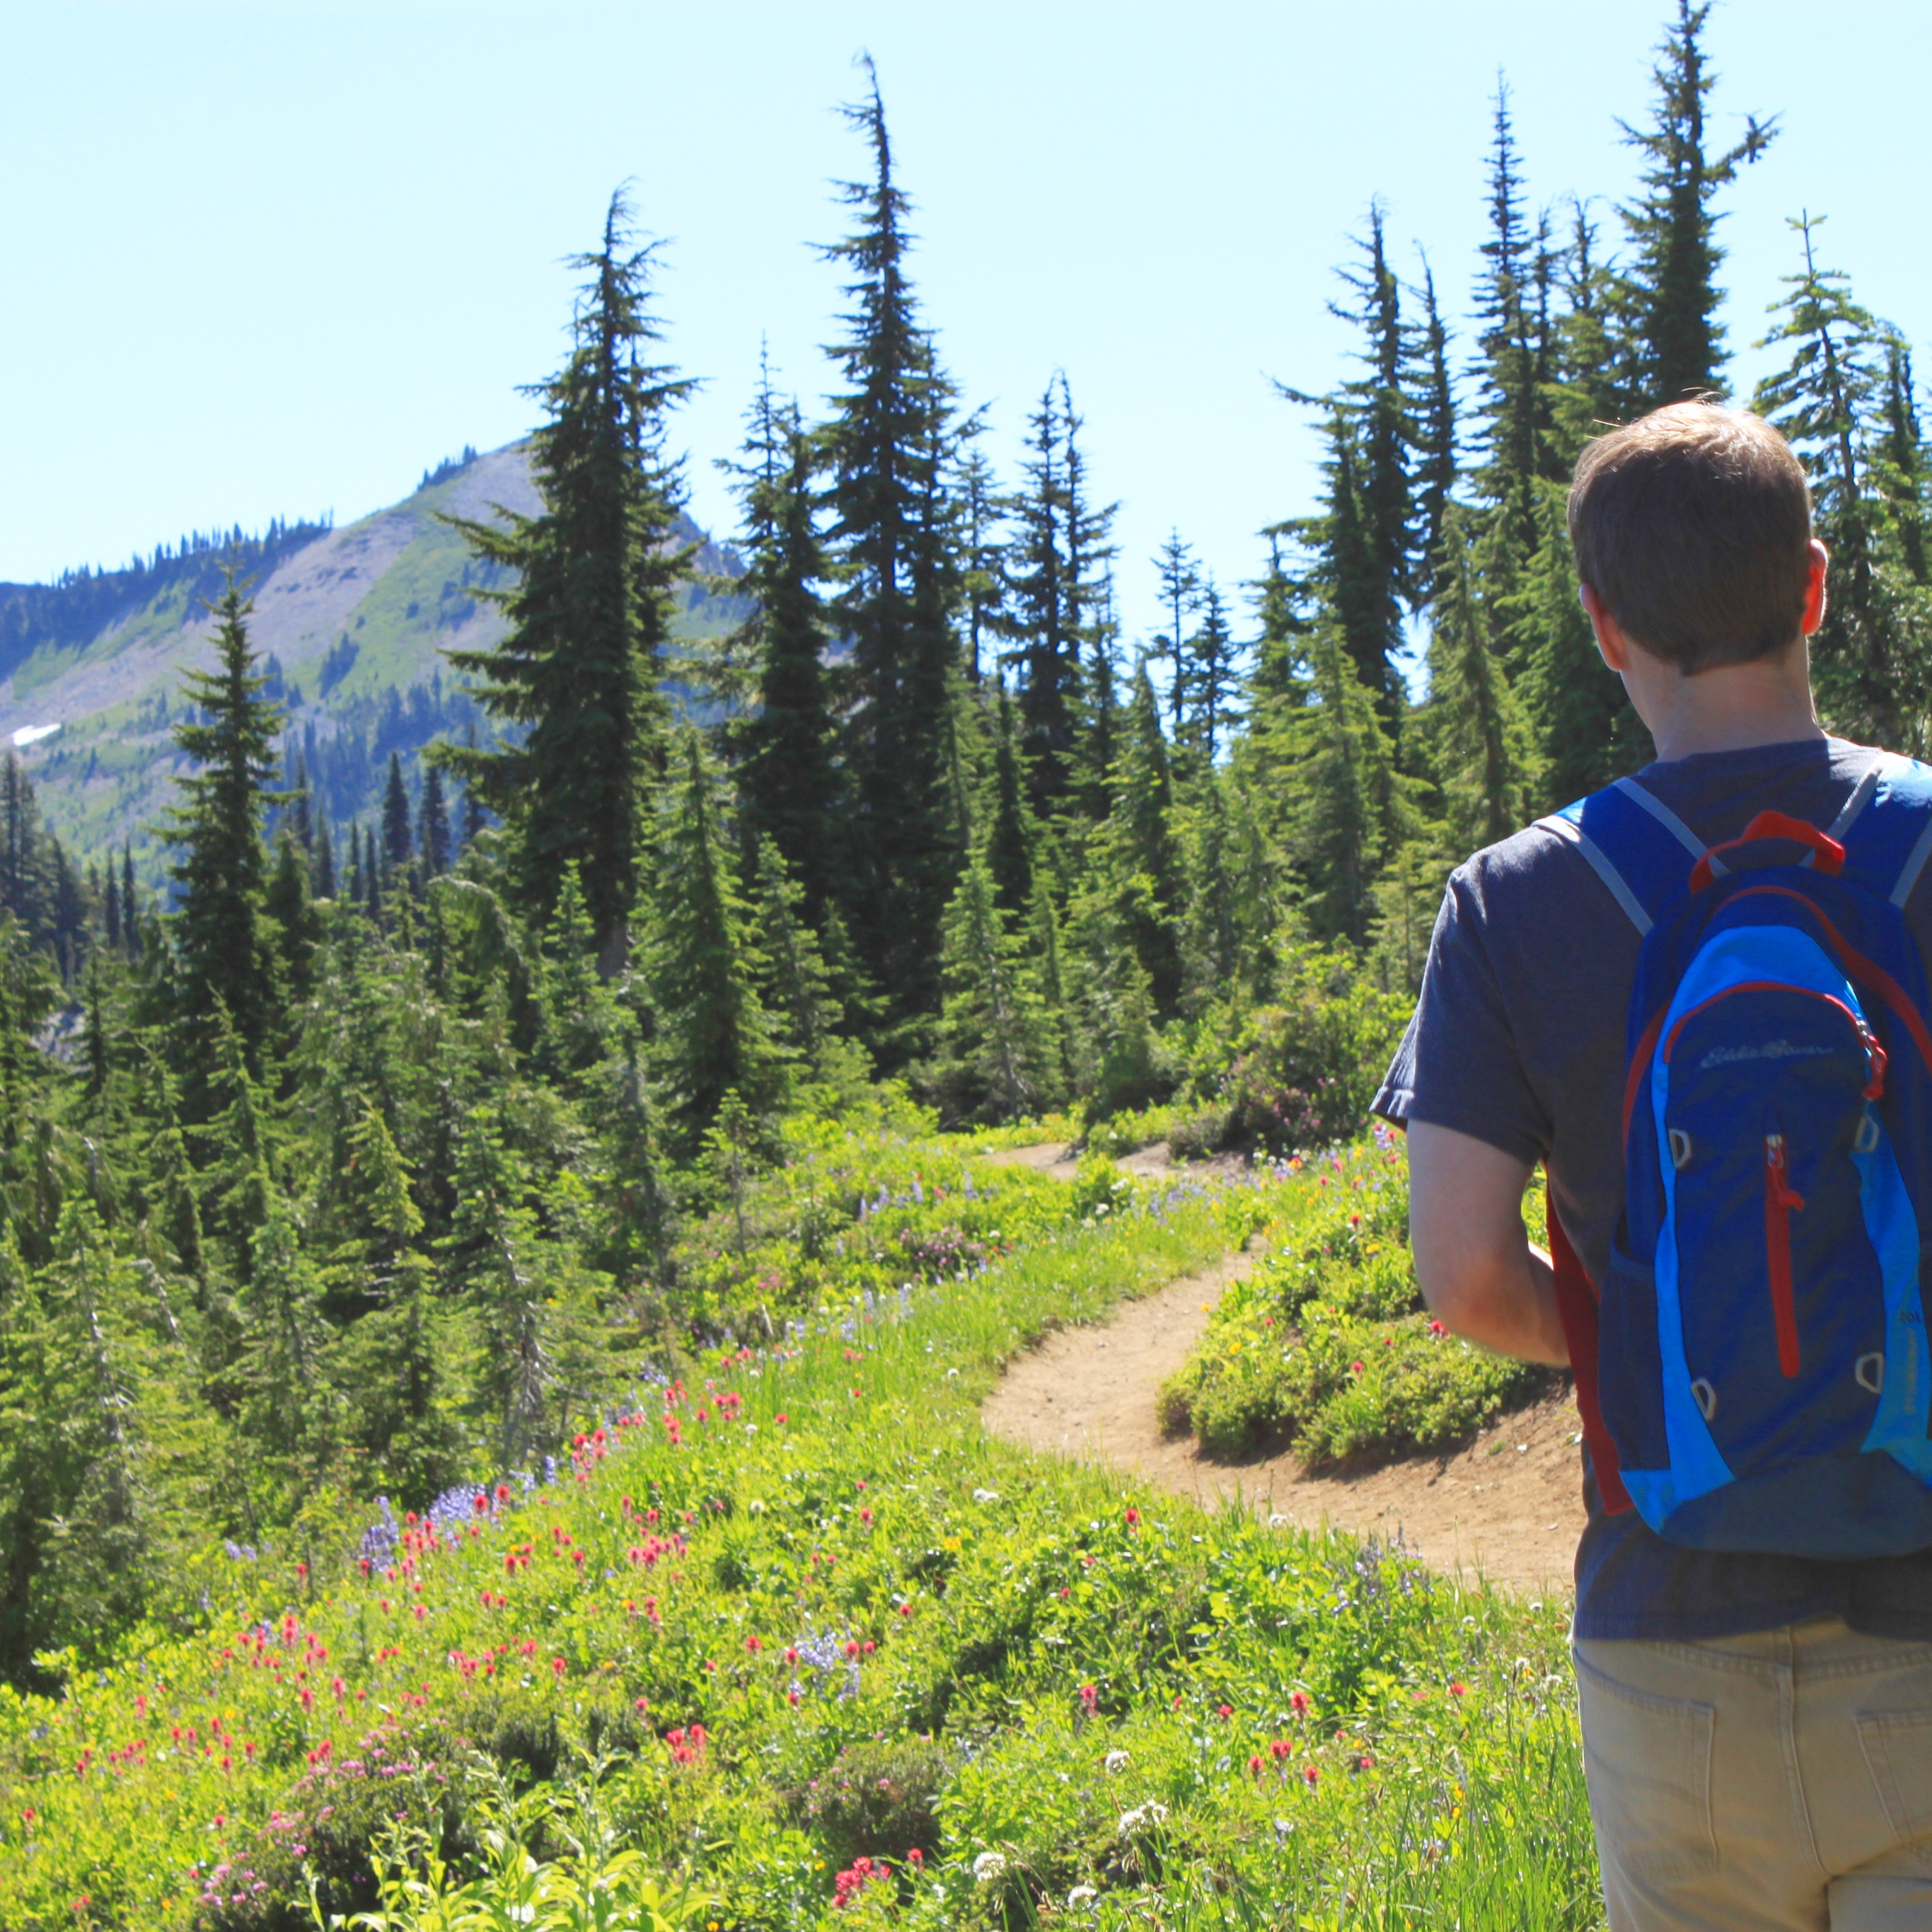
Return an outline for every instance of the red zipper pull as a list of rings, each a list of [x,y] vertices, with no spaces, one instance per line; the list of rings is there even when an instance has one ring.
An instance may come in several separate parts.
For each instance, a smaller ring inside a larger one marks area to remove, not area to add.
[[[1788,1186],[1784,1136],[1773,1132],[1765,1136],[1766,1179],[1766,1219],[1769,1286],[1778,1341],[1780,1369],[1785,1378],[1795,1378],[1799,1372],[1800,1352],[1791,1270],[1790,1214],[1804,1208],[1804,1199]]]

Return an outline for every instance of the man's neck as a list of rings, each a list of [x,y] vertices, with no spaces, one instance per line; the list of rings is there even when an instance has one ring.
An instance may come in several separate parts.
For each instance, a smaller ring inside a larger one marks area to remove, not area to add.
[[[1816,717],[1809,682],[1808,654],[1802,645],[1777,658],[1718,667],[1687,678],[1670,665],[1638,652],[1623,674],[1634,706],[1651,731],[1660,760],[1674,760],[1693,755],[1822,739],[1825,735]]]

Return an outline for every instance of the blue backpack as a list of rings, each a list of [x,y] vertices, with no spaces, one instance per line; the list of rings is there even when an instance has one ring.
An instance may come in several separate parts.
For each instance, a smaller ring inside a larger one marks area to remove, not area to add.
[[[1660,800],[1628,778],[1540,823],[1577,848],[1644,937],[1630,1011],[1624,1125],[1626,1202],[1596,1308],[1594,1360],[1572,1356],[1606,1499],[1628,1498],[1653,1530],[1688,1546],[1836,1558],[1906,1553],[1932,1546],[1932,1373],[1920,1280],[1932,1214],[1932,1039],[1924,965],[1901,910],[1932,852],[1932,769],[1888,756],[1869,772],[1828,832],[1777,812],[1761,812],[1738,840],[1708,850]],[[1560,1281],[1574,1256],[1553,1228]]]

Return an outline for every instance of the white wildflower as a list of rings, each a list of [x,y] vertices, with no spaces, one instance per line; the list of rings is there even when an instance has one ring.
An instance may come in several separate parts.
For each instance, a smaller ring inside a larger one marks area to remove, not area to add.
[[[973,1862],[972,1870],[976,1882],[988,1883],[1001,1877],[1006,1870],[1007,1862],[1004,1855],[994,1851],[986,1851],[977,1855]]]
[[[1130,1754],[1126,1750],[1115,1750],[1108,1753],[1103,1760],[1103,1768],[1108,1774],[1117,1774],[1128,1766]]]
[[[1098,1898],[1097,1889],[1091,1886],[1082,1885],[1070,1889],[1067,1897],[1067,1904],[1070,1910],[1090,1904]]]
[[[1120,1837],[1128,1838],[1150,1826],[1162,1823],[1168,1816],[1167,1807],[1156,1801],[1148,1801],[1121,1814],[1117,1828]]]
[[[984,1504],[996,1502],[1000,1499],[998,1492],[990,1489],[976,1488],[972,1493],[972,1498],[975,1502]]]

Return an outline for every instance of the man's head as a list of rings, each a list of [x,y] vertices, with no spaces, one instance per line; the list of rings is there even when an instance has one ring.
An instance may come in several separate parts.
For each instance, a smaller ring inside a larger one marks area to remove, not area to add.
[[[1783,652],[1803,630],[1813,563],[1810,495],[1803,469],[1780,434],[1758,416],[1706,403],[1680,403],[1658,410],[1592,442],[1580,459],[1568,501],[1568,522],[1579,577],[1629,639],[1687,676],[1722,665],[1747,662]]]

